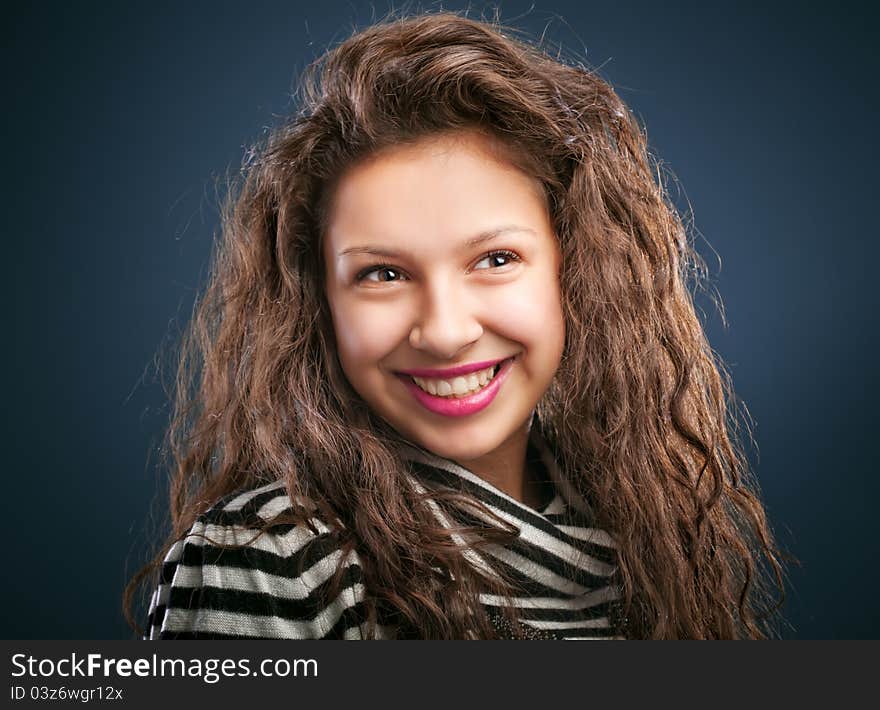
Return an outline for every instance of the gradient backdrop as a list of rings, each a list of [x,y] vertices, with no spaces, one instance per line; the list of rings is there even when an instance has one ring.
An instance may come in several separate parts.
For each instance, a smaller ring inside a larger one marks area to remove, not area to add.
[[[323,0],[318,11],[298,2],[20,4],[6,15],[3,43],[7,93],[4,112],[6,304],[14,326],[5,350],[7,402],[4,537],[3,638],[128,638],[120,610],[121,589],[154,540],[155,513],[163,506],[165,479],[155,457],[168,409],[153,360],[186,322],[205,272],[217,218],[217,184],[227,170],[237,171],[245,148],[288,110],[295,78],[308,62],[374,16],[368,2]],[[880,633],[875,506],[879,493],[873,443],[877,392],[875,332],[877,233],[869,214],[876,206],[877,39],[872,18],[856,4],[838,2],[819,10],[803,4],[739,10],[728,3],[576,2],[501,2],[502,20],[559,44],[602,72],[646,125],[652,150],[679,179],[678,205],[692,205],[698,245],[726,309],[727,329],[707,297],[699,297],[711,343],[730,367],[735,387],[755,420],[755,465],[776,534],[803,563],[790,571],[786,638],[876,638]],[[486,6],[473,2],[472,16]]]

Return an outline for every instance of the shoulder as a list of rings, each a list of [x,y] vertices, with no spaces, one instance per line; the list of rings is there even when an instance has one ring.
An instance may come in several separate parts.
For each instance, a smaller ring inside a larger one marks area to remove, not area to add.
[[[307,523],[273,525],[269,530],[261,530],[264,524],[291,510],[291,502],[281,481],[225,497],[200,516],[184,538],[174,543],[165,557],[158,585],[151,600],[146,637],[153,639],[180,638],[309,638],[344,637],[358,634],[363,592],[361,569],[355,553],[345,554],[336,535],[323,521],[314,517]],[[331,598],[332,579],[338,568],[343,575],[338,594]]]

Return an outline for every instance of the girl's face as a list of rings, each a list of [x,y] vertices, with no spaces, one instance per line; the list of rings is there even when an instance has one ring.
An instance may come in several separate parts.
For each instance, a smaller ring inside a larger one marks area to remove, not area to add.
[[[549,385],[560,363],[565,334],[558,280],[560,256],[539,182],[494,156],[486,138],[470,131],[429,137],[414,145],[393,147],[352,168],[342,176],[335,191],[323,243],[327,292],[342,368],[350,383],[371,408],[407,438],[440,456],[460,462],[486,461],[526,431],[536,404]],[[468,366],[484,373],[435,372]]]

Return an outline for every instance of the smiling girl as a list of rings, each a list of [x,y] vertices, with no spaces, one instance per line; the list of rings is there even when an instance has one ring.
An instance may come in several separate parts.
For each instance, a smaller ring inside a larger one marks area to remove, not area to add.
[[[777,551],[729,427],[727,402],[733,397],[694,312],[685,277],[695,259],[679,217],[656,180],[640,127],[607,83],[586,69],[562,64],[499,26],[443,13],[373,25],[316,61],[304,79],[303,109],[255,152],[228,204],[211,283],[199,305],[181,363],[176,414],[168,436],[175,464],[171,490],[172,536],[163,550],[128,586],[127,605],[141,580],[155,579],[146,634],[149,638],[733,638],[766,636],[767,569],[781,586]]]

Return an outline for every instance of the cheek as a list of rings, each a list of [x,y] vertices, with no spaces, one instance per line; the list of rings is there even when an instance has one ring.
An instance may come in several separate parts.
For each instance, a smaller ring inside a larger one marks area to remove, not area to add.
[[[548,275],[537,275],[533,278],[513,284],[509,288],[499,292],[491,308],[492,320],[495,328],[509,339],[522,343],[532,352],[545,352],[550,355],[557,351],[561,353],[564,337],[564,322],[559,294],[558,283]]]
[[[347,374],[354,379],[359,379],[356,374],[373,367],[395,349],[400,341],[399,325],[403,320],[394,308],[380,304],[355,304],[342,302],[335,304],[332,310],[334,327],[340,360]]]

